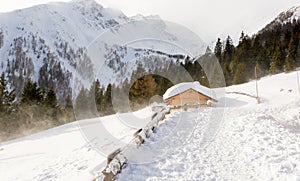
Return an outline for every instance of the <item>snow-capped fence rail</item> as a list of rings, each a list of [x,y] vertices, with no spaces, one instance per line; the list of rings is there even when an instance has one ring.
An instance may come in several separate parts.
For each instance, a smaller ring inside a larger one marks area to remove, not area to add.
[[[114,180],[116,176],[120,173],[121,173],[122,169],[125,168],[128,160],[126,155],[127,151],[128,148],[129,150],[129,145],[135,145],[138,149],[145,141],[155,129],[159,124],[160,121],[164,120],[166,114],[169,114],[171,109],[169,106],[165,106],[160,110],[152,115],[151,120],[145,127],[140,129],[134,133],[133,137],[134,137],[125,147],[121,148],[120,148],[109,154],[107,158],[107,162],[106,166],[102,172],[103,176],[98,176],[94,179],[95,181],[101,179],[99,178],[103,178],[103,181],[109,181]]]
[[[260,103],[260,101],[259,97],[251,95],[246,93],[240,92],[225,92],[228,94],[238,94],[247,96],[253,98],[257,100],[257,103]]]

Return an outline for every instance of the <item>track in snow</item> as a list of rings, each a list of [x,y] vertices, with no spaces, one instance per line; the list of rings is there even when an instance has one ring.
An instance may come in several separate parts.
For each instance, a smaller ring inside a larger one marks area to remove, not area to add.
[[[294,77],[294,73],[290,74],[283,74],[265,78],[260,81],[260,89],[263,103],[259,104],[253,99],[245,96],[232,94],[226,96],[223,101],[227,101],[223,119],[220,123],[218,133],[213,139],[206,139],[207,135],[211,136],[209,130],[213,114],[210,109],[202,109],[190,110],[186,112],[175,112],[169,115],[166,120],[158,129],[156,134],[151,135],[150,139],[146,140],[145,144],[140,147],[141,151],[134,152],[133,157],[129,159],[128,165],[118,177],[118,180],[289,180],[300,181],[300,96],[289,91],[281,91],[282,87],[287,90],[291,89],[295,90]],[[253,82],[238,86],[234,86],[227,88],[231,91],[241,91],[251,93],[253,86]],[[149,157],[145,162],[138,162],[143,157]],[[153,155],[148,156],[148,152]]]

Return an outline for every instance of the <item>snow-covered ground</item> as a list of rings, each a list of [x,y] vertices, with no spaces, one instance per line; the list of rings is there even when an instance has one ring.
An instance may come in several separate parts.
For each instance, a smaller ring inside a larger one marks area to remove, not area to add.
[[[219,97],[220,106],[226,101],[226,107],[194,109],[183,112],[175,111],[168,115],[165,120],[142,146],[137,149],[132,149],[128,165],[118,177],[119,180],[296,180],[300,181],[300,93],[298,93],[296,71],[288,74],[280,74],[263,78],[259,82],[259,95],[262,103],[257,104],[255,99],[241,94],[226,94],[225,98]],[[105,153],[123,146],[130,141],[134,132],[147,124],[147,118],[141,123],[134,122],[135,120],[124,121],[130,114],[123,114],[104,117],[100,120],[94,119],[79,121],[52,129],[30,136],[8,142],[0,143],[0,181],[23,180],[94,180],[95,169],[100,172],[106,161]],[[241,92],[255,95],[255,81],[226,88],[226,92]],[[104,126],[111,136],[98,134],[97,149],[86,131],[96,129],[101,125]],[[135,113],[139,117],[150,117],[152,111],[148,108]],[[209,134],[211,130],[218,130],[217,135]],[[209,129],[213,123],[218,129]],[[108,151],[103,154],[101,150]],[[109,138],[118,138],[113,140]]]
[[[123,143],[124,144],[132,139],[133,133],[140,127],[133,127],[138,124],[131,124],[130,128],[119,118],[128,114],[123,114],[121,115],[114,115],[101,118],[101,120],[97,119],[84,120],[65,125],[39,133],[34,135],[11,141],[0,143],[0,181],[16,181],[51,180],[76,180],[81,181],[94,179],[94,175],[93,170],[106,163],[106,158],[105,153],[100,152],[101,149],[110,149],[111,152],[123,145],[114,145],[112,140],[110,141],[105,139],[108,135],[97,135],[104,140],[98,141],[97,150],[95,147],[86,137],[87,132],[83,132],[88,128],[96,128],[102,124],[111,135],[121,141],[117,144]],[[136,116],[145,117],[151,117],[151,108],[146,108],[135,113]],[[147,123],[145,118],[145,123],[139,123],[140,126]]]
[[[210,108],[190,110],[186,112],[174,112],[167,116],[166,120],[158,129],[156,134],[152,134],[150,138],[141,146],[140,150],[151,150],[152,156],[155,155],[152,160],[146,159],[142,159],[135,154],[129,160],[129,164],[118,177],[121,180],[293,180],[300,181],[300,93],[298,93],[296,72],[287,74],[280,74],[273,76],[264,78],[259,81],[259,94],[261,98],[261,104],[256,104],[256,99],[242,95],[236,94],[227,94],[225,98],[221,98],[221,101],[226,101],[226,107],[220,124],[220,128],[215,137],[207,143],[205,138],[207,126],[211,121],[212,109],[224,109],[222,108]],[[241,92],[255,95],[255,81],[241,85],[233,86],[226,88],[226,92]]]

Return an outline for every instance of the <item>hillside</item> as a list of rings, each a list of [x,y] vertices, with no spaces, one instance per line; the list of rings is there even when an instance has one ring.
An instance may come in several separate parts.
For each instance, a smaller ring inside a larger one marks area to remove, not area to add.
[[[295,181],[300,179],[300,119],[299,115],[300,95],[300,89],[298,93],[296,71],[288,74],[280,74],[273,76],[262,78],[259,82],[259,89],[261,104],[257,104],[255,99],[243,95],[235,94],[226,94],[226,97],[219,97],[221,106],[225,102],[225,107],[208,108],[191,110],[182,112],[174,112],[166,118],[165,122],[160,126],[155,134],[152,134],[150,139],[130,156],[127,166],[118,177],[118,180],[291,180]],[[241,92],[255,95],[255,82],[250,82],[242,85],[226,87],[226,92]],[[217,130],[216,134],[210,133],[210,123],[218,128],[212,130]],[[224,114],[215,119],[216,109]],[[207,135],[214,135],[208,138]]]
[[[218,96],[220,107],[190,110],[185,112],[172,112],[162,124],[139,149],[133,149],[132,155],[129,159],[128,166],[118,178],[122,180],[167,179],[233,179],[237,178],[245,180],[262,178],[280,180],[284,179],[291,180],[299,179],[300,172],[299,167],[300,163],[299,156],[300,147],[299,143],[300,139],[299,128],[300,121],[298,108],[300,103],[300,97],[297,91],[296,72],[265,77],[259,81],[259,93],[262,104],[257,104],[255,99],[243,95],[227,94],[223,97]],[[129,124],[119,120],[118,114],[98,119],[84,120],[55,128],[27,137],[0,144],[0,169],[6,174],[1,174],[0,179],[5,181],[12,180],[62,180],[66,179],[79,180],[90,180],[94,178],[94,174],[102,170],[106,162],[103,154],[122,146],[131,139],[134,132],[145,124]],[[81,130],[82,126],[87,126],[94,129],[103,124],[112,136],[106,137],[100,134],[98,138],[93,140],[85,140],[86,136]],[[255,95],[255,81],[225,88],[226,93],[236,91]],[[212,120],[212,113],[217,110],[223,113],[221,117],[215,119],[217,134],[206,132],[211,129],[209,125]],[[135,113],[140,119],[149,116],[151,111],[147,109]],[[137,155],[143,155],[145,151],[153,156],[141,157]]]
[[[51,3],[0,14],[0,72],[4,72],[12,84],[17,90],[17,96],[19,96],[26,81],[30,79],[37,82],[39,86],[47,91],[50,84],[54,84],[59,98],[65,97],[72,94],[74,87],[74,82],[78,82],[80,88],[83,84],[87,89],[91,82],[85,80],[99,78],[104,87],[109,83],[113,83],[118,84],[126,78],[130,79],[130,74],[137,67],[133,65],[127,66],[127,74],[117,75],[125,78],[122,80],[117,80],[109,78],[117,71],[121,69],[129,63],[134,64],[132,59],[136,56],[145,57],[146,54],[160,60],[162,65],[167,60],[160,54],[154,52],[157,50],[169,54],[186,54],[188,53],[176,45],[179,45],[188,50],[191,55],[198,55],[204,53],[204,42],[191,32],[173,23],[165,22],[156,16],[142,17],[127,17],[120,11],[102,7],[101,5],[92,0],[75,0],[67,3]],[[94,48],[99,48],[95,59],[90,50]],[[99,68],[103,68],[98,76]],[[75,94],[79,91],[75,87]],[[109,66],[116,63],[115,67]],[[122,64],[117,62],[121,60]]]
[[[0,161],[0,181],[47,180],[92,180],[103,177],[102,171],[106,164],[107,156],[119,148],[126,148],[126,166],[118,176],[116,180],[285,180],[300,181],[300,89],[299,85],[300,63],[300,7],[295,7],[283,12],[256,34],[250,37],[243,31],[238,44],[234,45],[230,35],[224,40],[218,39],[213,51],[197,35],[178,24],[165,21],[156,15],[127,17],[120,11],[103,7],[94,0],[73,0],[66,3],[56,2],[0,14],[0,142]],[[201,85],[209,87],[216,91],[218,103],[213,107],[204,107],[185,111],[172,109],[170,115],[154,114],[150,106],[156,101],[161,102],[162,96],[171,85],[190,81],[199,81]],[[160,115],[165,119],[158,123],[158,127],[149,127],[150,136],[145,134],[145,138],[134,136],[156,116]],[[138,141],[144,143],[138,146],[127,144]],[[115,169],[109,165],[107,169],[115,174]],[[255,98],[258,90],[259,102]]]
[[[283,25],[281,24],[291,23],[296,20],[296,22],[299,18],[300,14],[300,6],[295,6],[281,13],[271,22],[263,28],[260,32],[267,31],[265,30],[270,30],[274,28],[276,28],[277,25]]]
[[[5,99],[1,93],[0,99],[10,100],[0,104],[0,125],[6,128],[1,133],[1,140],[6,140],[33,133],[69,122],[74,121],[74,107],[81,103],[86,105],[86,101],[77,101],[80,94],[85,100],[93,94],[84,94],[95,90],[90,90],[97,79],[98,93],[97,114],[85,114],[80,118],[89,118],[99,114],[106,115],[115,113],[111,106],[110,93],[126,84],[130,85],[134,83],[134,78],[140,64],[143,68],[141,72],[163,71],[175,63],[177,64],[187,61],[189,57],[204,54],[204,43],[197,35],[178,24],[165,21],[158,16],[140,16],[128,17],[118,10],[103,7],[94,0],[75,0],[68,2],[55,2],[0,14],[0,75],[4,85],[0,84],[0,89],[8,93]],[[50,105],[47,96],[50,91],[52,101]],[[26,98],[22,97],[27,88]],[[89,109],[89,104],[82,107]]]
[[[124,117],[128,114],[119,115],[115,115],[98,118],[79,121],[71,123],[51,129],[29,136],[7,142],[0,142],[0,180],[4,181],[19,180],[76,180],[80,181],[87,180],[92,180],[94,176],[93,173],[104,166],[106,159],[107,150],[110,152],[118,148],[123,146],[131,140],[134,132],[142,126],[146,125],[151,115],[150,107],[133,113],[139,118],[144,118],[144,121],[139,119],[139,124],[130,124],[130,127],[121,120],[120,116]],[[97,139],[89,140],[84,131],[90,129],[101,128],[103,125],[109,134],[94,132]]]
[[[257,70],[258,77],[285,72],[289,72],[294,70],[300,66],[300,30],[299,7],[293,7],[277,16],[275,19],[258,32],[251,37],[242,31],[237,46],[233,45],[233,41],[229,35],[223,42],[220,38],[217,41],[214,52],[218,59],[222,67],[226,81],[226,85],[229,85],[245,83],[251,80],[255,79],[254,69],[256,68]]]

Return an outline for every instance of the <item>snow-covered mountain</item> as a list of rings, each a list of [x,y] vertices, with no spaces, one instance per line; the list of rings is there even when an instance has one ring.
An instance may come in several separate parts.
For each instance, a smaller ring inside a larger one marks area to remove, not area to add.
[[[278,25],[279,25],[287,23],[293,23],[294,20],[298,20],[300,16],[300,6],[295,6],[281,13],[272,21],[268,24],[260,31],[258,32],[266,31],[264,30],[269,30],[274,28]]]
[[[93,0],[74,0],[67,3],[58,2],[35,6],[30,8],[0,14],[0,72],[5,72],[13,83],[17,88],[17,93],[20,93],[25,81],[29,79],[38,81],[39,85],[47,88],[51,83],[55,84],[59,98],[71,93],[75,81],[87,86],[90,84],[84,81],[93,76],[97,76],[104,85],[108,83],[117,83],[111,78],[113,73],[121,69],[129,63],[134,64],[130,61],[135,57],[148,55],[161,61],[178,60],[174,58],[165,58],[170,54],[189,54],[193,56],[203,54],[205,49],[204,42],[191,32],[178,25],[161,20],[158,16],[142,17],[144,16],[126,17],[122,12],[108,8],[104,8]],[[91,55],[88,50],[101,47],[101,51]],[[128,67],[127,74],[131,74],[135,67],[135,65]],[[118,76],[126,78],[131,77],[119,73]],[[157,51],[168,53],[163,55]],[[103,71],[99,73],[99,65]],[[157,62],[151,64],[154,66]],[[97,56],[96,60],[93,55]]]

